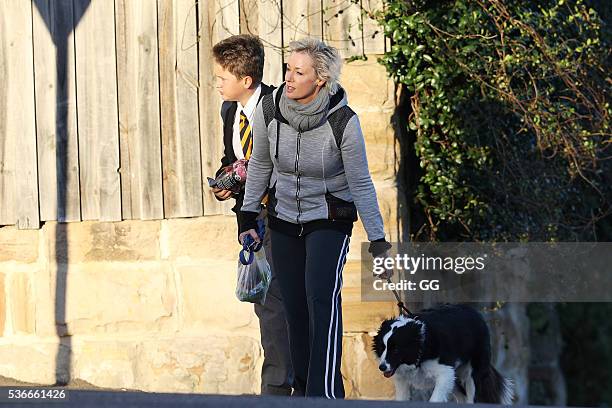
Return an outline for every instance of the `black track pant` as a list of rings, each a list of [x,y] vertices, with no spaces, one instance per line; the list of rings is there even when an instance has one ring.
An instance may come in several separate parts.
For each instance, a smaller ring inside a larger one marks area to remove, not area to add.
[[[280,287],[288,325],[291,360],[294,371],[294,395],[300,395],[333,398],[344,398],[344,389],[340,370],[342,349],[342,316],[341,303],[342,271],[345,263],[349,245],[349,236],[334,230],[317,230],[301,237],[294,237],[272,230],[271,234],[274,268]]]

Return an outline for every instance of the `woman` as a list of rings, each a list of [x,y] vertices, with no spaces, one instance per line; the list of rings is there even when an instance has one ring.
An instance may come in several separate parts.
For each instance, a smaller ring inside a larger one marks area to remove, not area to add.
[[[343,398],[344,392],[340,368],[342,344],[342,321],[341,304],[342,270],[346,260],[353,223],[359,213],[370,241],[381,243],[371,247],[372,254],[377,255],[388,247],[374,187],[368,169],[364,140],[358,118],[348,106],[345,92],[338,83],[342,62],[337,50],[318,40],[306,39],[291,43],[284,84],[271,95],[264,97],[256,110],[253,149],[249,164],[244,202],[241,211],[240,242],[249,233],[256,241],[255,222],[263,198],[268,192],[268,215],[275,275],[279,282],[288,323],[291,358],[295,373],[294,388],[297,395]]]

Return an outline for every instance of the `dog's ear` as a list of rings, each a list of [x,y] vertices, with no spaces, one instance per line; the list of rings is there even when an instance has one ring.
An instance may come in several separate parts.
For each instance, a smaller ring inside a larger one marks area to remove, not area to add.
[[[391,329],[391,325],[395,322],[396,318],[390,318],[383,321],[380,326],[377,333],[373,338],[372,348],[378,357],[382,356],[384,346],[383,341],[384,335]]]
[[[391,329],[391,325],[396,321],[396,318],[390,318],[385,320],[381,323],[381,324],[378,330],[377,336],[382,334],[383,335]]]

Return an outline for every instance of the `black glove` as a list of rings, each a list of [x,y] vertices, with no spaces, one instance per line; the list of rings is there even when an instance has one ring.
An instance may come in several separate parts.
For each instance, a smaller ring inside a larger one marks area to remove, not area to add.
[[[392,245],[383,238],[373,241],[371,241],[368,251],[374,258],[378,257],[382,255],[392,247]]]

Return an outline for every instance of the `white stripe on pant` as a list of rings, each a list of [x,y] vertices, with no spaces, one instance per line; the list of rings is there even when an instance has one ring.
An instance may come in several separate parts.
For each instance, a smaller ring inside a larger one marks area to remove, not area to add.
[[[328,333],[327,356],[325,378],[325,393],[327,398],[336,398],[334,392],[334,384],[335,376],[332,374],[331,385],[328,389],[329,362],[331,335],[333,324],[336,323],[336,330],[334,330],[334,337],[333,360],[332,358],[333,367],[331,372],[335,373],[336,366],[335,368],[337,345],[337,335],[338,329],[337,325],[338,315],[338,301],[340,292],[342,288],[342,279],[341,274],[346,258],[350,238],[346,236],[339,255],[336,270],[336,277],[333,295],[331,301],[331,308],[330,321]],[[338,282],[340,279],[340,286],[338,289]]]

